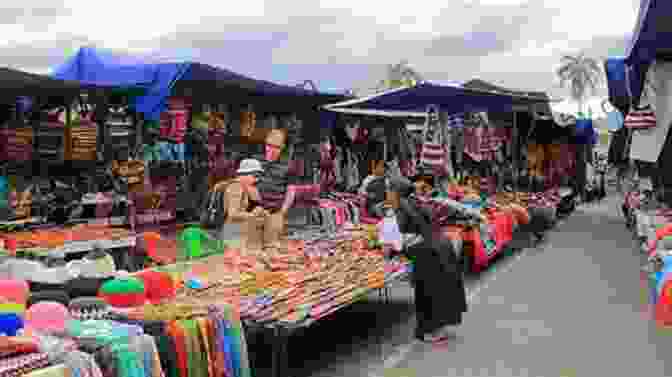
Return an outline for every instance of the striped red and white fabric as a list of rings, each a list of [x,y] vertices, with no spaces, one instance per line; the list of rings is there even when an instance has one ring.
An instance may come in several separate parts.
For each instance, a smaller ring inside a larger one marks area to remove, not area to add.
[[[649,108],[645,109],[639,110],[634,110],[629,113],[626,117],[624,121],[624,127],[631,129],[648,129],[652,128],[656,126],[656,118],[655,114],[653,110]]]
[[[422,146],[420,161],[421,165],[423,165],[436,170],[438,169],[440,171],[445,168],[446,156],[446,151],[443,145],[438,143],[425,142]]]

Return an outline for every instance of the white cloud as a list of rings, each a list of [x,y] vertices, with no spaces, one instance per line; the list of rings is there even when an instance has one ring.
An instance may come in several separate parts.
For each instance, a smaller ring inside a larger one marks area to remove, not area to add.
[[[190,0],[186,2],[122,0],[107,1],[75,0],[23,0],[20,4],[29,10],[13,8],[8,13],[6,4],[0,7],[0,56],[13,55],[3,63],[17,67],[43,71],[61,56],[63,61],[81,43],[95,43],[103,47],[187,58],[207,57],[208,63],[228,66],[233,58],[266,59],[270,78],[273,64],[359,64],[375,66],[407,59],[421,72],[433,79],[466,80],[478,76],[522,88],[553,89],[553,69],[563,53],[581,49],[602,53],[598,44],[611,43],[616,49],[623,43],[617,39],[632,31],[637,14],[633,0],[592,1],[584,0],[442,0],[377,2],[356,0],[294,0],[290,2],[263,0],[247,0],[234,3]],[[272,33],[287,34],[284,40],[268,41],[278,36]],[[231,50],[230,40],[248,41],[235,44],[235,50]],[[329,75],[328,66],[323,75]]]
[[[104,45],[109,48],[127,48],[132,50],[138,42],[152,40],[171,33],[185,26],[196,25],[208,19],[211,14],[221,14],[221,25],[232,22],[238,18],[247,19],[253,17],[262,17],[264,13],[264,4],[262,0],[248,0],[236,2],[235,6],[231,6],[224,2],[213,2],[201,0],[189,0],[185,2],[165,2],[126,0],[102,1],[76,0],[66,0],[66,6],[72,10],[72,15],[58,19],[52,26],[52,31],[67,30],[74,34],[85,35],[90,39]]]

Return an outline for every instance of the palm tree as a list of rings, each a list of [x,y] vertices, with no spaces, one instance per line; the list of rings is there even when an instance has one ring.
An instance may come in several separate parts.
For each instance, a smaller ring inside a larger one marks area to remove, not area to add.
[[[379,84],[379,90],[390,89],[405,86],[413,86],[422,81],[423,81],[422,75],[409,66],[408,61],[404,60],[396,64],[390,64],[387,68],[387,78]]]
[[[589,92],[595,93],[603,77],[601,68],[597,60],[587,56],[582,52],[575,56],[566,55],[561,58],[562,65],[556,70],[556,74],[560,80],[560,86],[567,87],[570,91],[570,95],[579,105],[579,111],[582,112],[584,104]]]

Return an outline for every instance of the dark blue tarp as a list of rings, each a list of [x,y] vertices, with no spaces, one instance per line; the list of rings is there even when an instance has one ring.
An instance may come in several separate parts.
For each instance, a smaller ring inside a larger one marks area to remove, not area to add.
[[[485,111],[492,112],[504,112],[511,111],[514,106],[525,106],[540,103],[547,103],[548,99],[530,96],[518,96],[463,88],[462,86],[453,84],[449,85],[425,82],[413,87],[388,91],[376,96],[329,105],[326,109],[345,108],[368,110],[411,112],[425,112],[428,105],[433,104],[439,106],[441,110],[450,114]]]
[[[318,94],[314,91],[296,87],[282,85],[271,82],[255,79],[224,69],[198,63],[192,63],[189,68],[181,78],[181,81],[204,82],[216,83],[220,87],[230,86],[231,88],[242,89],[257,95],[280,96],[314,96]]]
[[[634,29],[632,41],[628,47],[626,55],[626,62],[628,65],[649,64],[655,59],[657,53],[663,50],[672,51],[672,27],[670,27],[670,17],[672,17],[672,2],[668,0],[641,0],[637,22]]]
[[[79,82],[83,85],[89,85],[105,87],[140,87],[146,90],[144,95],[136,98],[132,106],[148,120],[158,120],[161,113],[165,108],[167,99],[175,82],[181,77],[190,65],[185,63],[159,63],[135,57],[121,55],[105,50],[88,47],[84,47],[62,65],[54,70],[52,76],[59,79]]]
[[[672,1],[666,0],[641,0],[638,17],[631,42],[628,47],[625,61],[629,69],[628,73],[633,97],[637,103],[642,93],[644,78],[649,66],[656,58],[657,54],[664,54],[669,56],[672,52],[672,23],[669,22],[672,15]]]
[[[612,57],[605,60],[604,64],[607,81],[609,99],[610,103],[624,113],[628,112],[631,102],[630,91],[637,94],[641,89],[641,79],[635,74],[627,74],[626,71],[628,68],[625,63],[625,58],[621,57]]]
[[[291,86],[281,85],[266,81],[258,80],[220,68],[192,62],[169,63],[153,61],[148,58],[121,55],[107,50],[85,47],[53,72],[52,76],[59,79],[76,81],[84,85],[121,88],[136,87],[145,89],[145,95],[136,98],[132,106],[148,120],[156,120],[165,109],[166,101],[178,82],[184,87],[191,87],[197,90],[203,90],[213,94],[218,90],[228,91],[235,97],[275,99],[280,98],[301,99],[303,104],[318,105],[343,100],[345,96],[326,94]]]

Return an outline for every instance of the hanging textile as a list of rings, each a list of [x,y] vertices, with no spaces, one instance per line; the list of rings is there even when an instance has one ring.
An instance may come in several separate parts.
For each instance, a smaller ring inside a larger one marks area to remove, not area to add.
[[[612,107],[612,111],[607,111],[606,105],[608,102],[608,100],[604,100],[601,104],[603,110],[607,116],[607,127],[609,131],[614,132],[618,131],[622,128],[624,123],[624,119],[623,115],[620,110]]]
[[[199,298],[191,297],[189,292],[183,292],[175,302],[169,304],[149,305],[131,310],[124,315],[118,315],[116,319],[120,322],[140,326],[161,341],[157,344],[161,361],[164,362],[161,366],[167,377],[251,377],[251,373],[245,336],[240,321],[233,308],[228,305],[210,305],[198,304]]]
[[[481,117],[477,114],[473,113],[467,118],[464,129],[464,153],[475,162],[479,162],[485,159],[481,151],[484,129],[484,125]]]
[[[331,191],[336,183],[335,166],[334,168],[335,152],[336,152],[335,147],[330,140],[325,140],[320,145],[320,183],[324,190],[325,191]]]
[[[422,148],[420,156],[420,164],[425,166],[433,170],[436,176],[445,176],[447,173],[448,162],[447,157],[447,150],[444,130],[439,118],[438,108],[429,105],[427,112],[427,118],[422,139]]]
[[[397,133],[399,148],[399,167],[402,174],[407,177],[413,177],[416,173],[416,167],[415,148],[411,144],[411,142],[408,136],[407,131],[404,126],[397,128]]]

